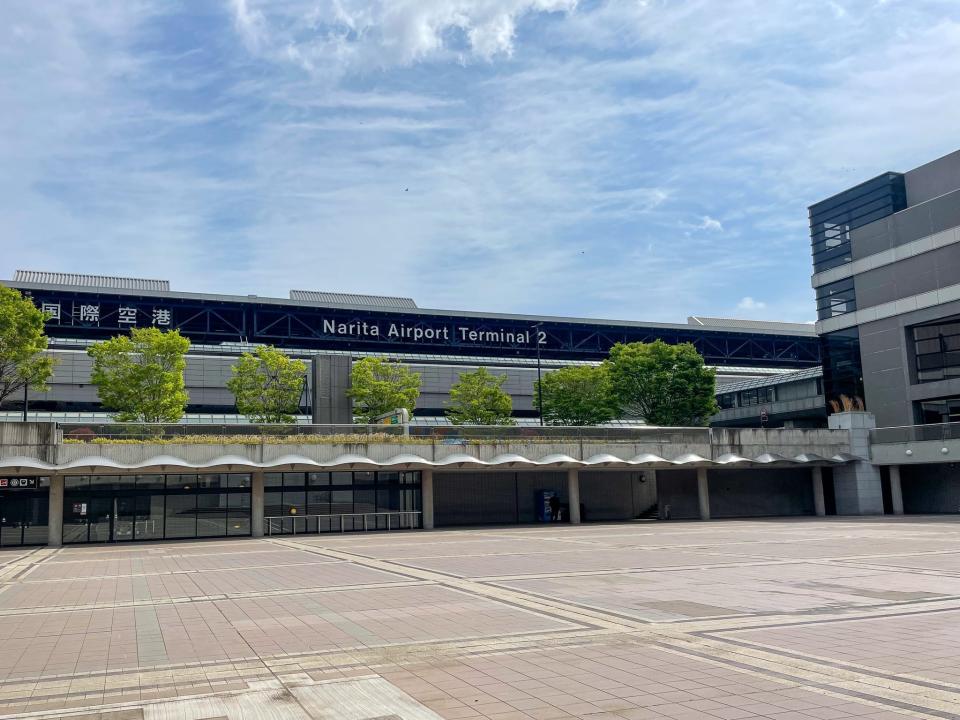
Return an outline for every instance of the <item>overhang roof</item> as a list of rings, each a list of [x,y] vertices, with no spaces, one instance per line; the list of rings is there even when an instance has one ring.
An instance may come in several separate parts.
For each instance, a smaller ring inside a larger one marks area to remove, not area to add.
[[[0,457],[0,472],[15,475],[80,474],[125,474],[140,472],[181,472],[185,470],[232,472],[260,470],[287,471],[382,470],[453,469],[644,469],[691,467],[722,467],[817,466],[843,464],[856,460],[854,456],[844,453],[828,457],[807,453],[791,457],[766,453],[755,457],[726,454],[712,460],[689,452],[669,458],[649,453],[621,456],[605,453],[580,460],[565,454],[549,453],[532,458],[516,454],[502,454],[485,461],[469,453],[471,446],[465,445],[462,451],[435,461],[409,451],[379,460],[357,454],[344,454],[327,461],[319,461],[300,455],[286,455],[260,463],[237,455],[225,455],[195,463],[167,454],[155,455],[134,463],[124,463],[108,457],[94,455],[86,456],[58,465],[23,456]]]

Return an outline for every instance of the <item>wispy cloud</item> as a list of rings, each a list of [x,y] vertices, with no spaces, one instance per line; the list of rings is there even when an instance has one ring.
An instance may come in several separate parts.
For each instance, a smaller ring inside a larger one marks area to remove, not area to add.
[[[747,0],[718,8],[711,0],[648,2],[537,0],[321,0],[104,3],[76,0],[54,11],[26,0],[13,0],[0,32],[0,225],[7,276],[18,266],[170,277],[176,289],[285,295],[290,286],[412,295],[424,306],[681,321],[687,314],[736,314],[804,321],[813,315],[805,205],[888,169],[906,169],[956,148],[960,111],[960,6],[944,0],[878,4],[872,0],[835,0],[846,14],[841,22],[827,0]]]

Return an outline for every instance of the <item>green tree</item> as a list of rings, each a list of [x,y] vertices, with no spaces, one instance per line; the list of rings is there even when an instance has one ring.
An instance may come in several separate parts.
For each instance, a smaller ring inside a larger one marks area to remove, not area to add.
[[[535,401],[542,395],[542,415],[546,423],[554,425],[566,425],[577,426],[602,424],[616,417],[618,410],[612,396],[610,379],[607,366],[573,366],[563,368],[547,373],[540,382],[534,382]]]
[[[501,388],[507,379],[506,375],[495,376],[485,368],[480,366],[476,371],[461,373],[457,382],[451,388],[450,393],[451,405],[446,414],[454,425],[515,425],[512,415],[512,398]]]
[[[623,412],[630,416],[643,418],[648,424],[663,426],[703,426],[719,410],[715,400],[715,371],[705,366],[703,358],[691,343],[671,345],[659,340],[652,343],[616,344],[611,350],[607,365],[615,400]]]
[[[20,396],[25,387],[38,391],[47,390],[46,382],[53,372],[54,359],[43,354],[47,347],[47,339],[44,332],[44,324],[47,318],[28,298],[24,298],[19,291],[0,285],[0,404],[11,395]]]
[[[164,332],[155,327],[131,329],[130,335],[117,336],[89,347],[87,352],[93,359],[91,382],[97,387],[101,402],[108,409],[115,411],[116,419],[123,422],[174,423],[181,418],[189,398],[185,388],[184,376],[185,356],[191,343],[176,330]]]
[[[235,397],[237,409],[257,423],[292,423],[298,410],[306,372],[306,364],[301,360],[292,358],[271,346],[261,346],[253,353],[243,353],[236,364],[231,367],[232,376],[225,384]]]
[[[404,407],[412,414],[420,391],[421,379],[419,374],[411,371],[407,366],[379,358],[367,357],[354,363],[351,372],[351,387],[346,394],[354,400],[354,415],[362,422],[371,423],[376,417]]]

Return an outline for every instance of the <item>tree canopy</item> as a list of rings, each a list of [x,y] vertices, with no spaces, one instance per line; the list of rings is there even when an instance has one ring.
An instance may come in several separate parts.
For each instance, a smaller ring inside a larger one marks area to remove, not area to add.
[[[245,352],[231,368],[232,377],[225,383],[235,398],[238,411],[257,423],[292,423],[298,410],[306,372],[306,362],[293,358],[271,346],[260,346],[252,353]]]
[[[354,363],[351,372],[351,387],[346,394],[354,400],[354,414],[361,422],[372,423],[376,417],[404,407],[412,414],[420,391],[421,379],[419,373],[412,372],[407,366],[379,358],[367,357]]]
[[[512,398],[501,388],[507,379],[506,375],[494,375],[485,368],[480,366],[476,371],[461,373],[457,382],[451,387],[450,394],[451,404],[446,414],[454,425],[515,425],[512,415]]]
[[[101,402],[107,409],[115,411],[116,419],[123,422],[175,423],[181,418],[188,400],[184,379],[185,357],[191,343],[176,330],[166,332],[154,327],[144,328],[132,328],[129,336],[121,335],[90,346],[87,351],[93,359],[91,382],[97,387]]]
[[[19,291],[0,285],[0,404],[9,397],[23,392],[25,386],[38,391],[46,390],[46,382],[53,372],[54,360],[43,353],[47,347],[47,340],[44,330],[45,316],[28,298],[24,298]]]
[[[691,343],[671,345],[659,340],[652,343],[616,344],[611,350],[607,365],[614,396],[622,411],[629,416],[643,418],[648,424],[664,426],[703,426],[718,410],[715,398],[715,371],[705,366],[703,358]]]
[[[609,374],[606,366],[571,366],[549,372],[538,382],[534,383],[534,401],[538,400],[542,390],[542,416],[545,423],[556,425],[567,425],[576,426],[601,424],[617,417],[618,409],[613,399]]]

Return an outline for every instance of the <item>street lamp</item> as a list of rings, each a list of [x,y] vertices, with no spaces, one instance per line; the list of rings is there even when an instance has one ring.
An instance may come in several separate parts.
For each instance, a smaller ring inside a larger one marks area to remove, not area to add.
[[[537,375],[538,413],[540,426],[544,425],[542,410],[542,383],[541,360],[540,339],[538,329],[542,327],[543,323],[539,322],[532,326],[534,339],[536,344],[537,358]]]

